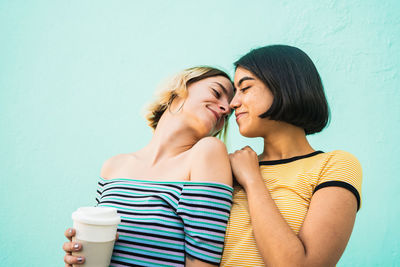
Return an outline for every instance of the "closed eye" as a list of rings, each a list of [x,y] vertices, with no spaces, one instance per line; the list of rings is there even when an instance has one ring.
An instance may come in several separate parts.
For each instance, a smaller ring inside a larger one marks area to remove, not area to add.
[[[214,94],[218,99],[222,96],[221,95],[216,89],[212,88]]]
[[[251,87],[252,86],[250,86],[246,87],[239,90],[243,93]]]

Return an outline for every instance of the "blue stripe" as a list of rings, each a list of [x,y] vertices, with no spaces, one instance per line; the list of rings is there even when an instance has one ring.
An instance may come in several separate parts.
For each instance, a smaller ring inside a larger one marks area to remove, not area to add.
[[[184,266],[185,251],[191,255],[210,263],[219,264],[222,254],[222,245],[224,238],[219,231],[226,231],[232,199],[232,188],[218,183],[166,182],[145,181],[120,178],[109,180],[100,179],[98,190],[102,194],[97,194],[97,198],[100,202],[98,206],[105,206],[117,208],[123,221],[118,227],[120,238],[116,244],[113,259],[124,263],[152,266],[170,265],[179,266]],[[149,260],[161,261],[163,264],[154,264]],[[196,251],[187,247],[189,244],[193,245]],[[217,224],[215,219],[222,220],[221,225]],[[131,246],[123,241],[136,243]],[[101,203],[112,201],[119,203]],[[179,214],[184,211],[187,215]],[[217,257],[209,256],[210,253]],[[117,257],[116,253],[122,255]],[[150,206],[155,204],[160,206]],[[175,261],[181,262],[179,265]],[[148,190],[147,192],[139,190]],[[193,196],[187,194],[196,194]],[[201,230],[192,227],[197,227]]]

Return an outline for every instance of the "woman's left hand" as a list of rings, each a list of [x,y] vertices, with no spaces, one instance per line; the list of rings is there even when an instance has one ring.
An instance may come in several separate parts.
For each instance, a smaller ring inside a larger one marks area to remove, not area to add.
[[[238,150],[233,153],[229,154],[229,157],[233,174],[236,179],[245,189],[250,183],[255,182],[263,180],[262,179],[259,168],[258,157],[255,151],[248,146],[244,146],[241,150]]]

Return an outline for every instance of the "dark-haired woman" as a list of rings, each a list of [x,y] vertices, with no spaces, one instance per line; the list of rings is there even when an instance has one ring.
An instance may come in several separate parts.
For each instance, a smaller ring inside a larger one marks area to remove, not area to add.
[[[320,77],[312,61],[304,52],[297,48],[283,45],[274,45],[253,50],[237,61],[234,83],[237,90],[230,107],[234,109],[241,135],[248,137],[262,137],[264,141],[264,150],[259,156],[249,147],[245,147],[229,156],[234,176],[240,185],[235,187],[232,208],[226,238],[221,266],[334,266],[339,260],[349,240],[355,220],[356,213],[360,206],[361,180],[361,168],[357,159],[349,153],[342,151],[322,152],[311,147],[305,136],[319,132],[325,127],[329,119],[329,110]]]

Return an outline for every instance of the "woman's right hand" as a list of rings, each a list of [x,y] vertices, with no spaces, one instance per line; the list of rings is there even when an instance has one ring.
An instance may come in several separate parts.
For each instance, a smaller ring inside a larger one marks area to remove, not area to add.
[[[67,253],[64,257],[64,262],[66,263],[65,267],[72,267],[72,264],[77,265],[83,264],[85,260],[85,258],[81,256],[73,256],[72,253],[73,252],[81,251],[82,247],[82,244],[77,242],[72,242],[72,238],[76,233],[75,229],[71,228],[70,228],[66,230],[64,235],[69,239],[69,242],[65,242],[63,246],[63,250]]]

